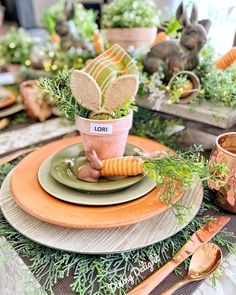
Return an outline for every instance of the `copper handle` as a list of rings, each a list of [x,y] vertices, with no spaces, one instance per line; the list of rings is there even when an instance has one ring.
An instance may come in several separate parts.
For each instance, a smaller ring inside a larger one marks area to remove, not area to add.
[[[156,271],[146,279],[137,286],[127,293],[127,295],[147,295],[165,279],[178,265],[179,264],[177,264],[171,260],[172,261],[167,262],[166,264]]]
[[[189,277],[187,277],[182,280],[178,282],[177,282],[172,286],[164,292],[159,295],[171,295],[177,290],[182,287],[186,284],[190,282]]]

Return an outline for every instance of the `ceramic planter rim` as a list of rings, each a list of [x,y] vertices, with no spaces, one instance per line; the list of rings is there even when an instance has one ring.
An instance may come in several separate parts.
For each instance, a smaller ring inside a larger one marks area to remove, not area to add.
[[[219,140],[224,136],[231,135],[236,135],[236,132],[225,132],[227,133],[220,134],[216,139],[216,145],[218,149],[219,149],[226,154],[234,158],[236,158],[236,154],[228,151],[219,144]]]
[[[112,119],[107,119],[109,120],[102,119],[104,120],[93,119],[82,117],[77,115],[76,117],[75,115],[75,119],[79,118],[85,121],[91,121],[99,123],[109,123],[110,121],[114,122],[115,121],[121,121],[123,119],[133,115],[133,111],[131,110],[129,114],[125,116],[120,117],[122,118]]]

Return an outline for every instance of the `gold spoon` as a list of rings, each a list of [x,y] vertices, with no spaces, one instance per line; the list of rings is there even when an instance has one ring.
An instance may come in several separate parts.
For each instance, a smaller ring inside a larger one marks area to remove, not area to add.
[[[176,290],[188,283],[195,281],[204,279],[214,272],[217,269],[221,262],[222,258],[222,252],[220,248],[216,245],[212,243],[207,243],[203,245],[197,248],[197,249],[192,256],[189,267],[188,273],[186,277],[182,280],[178,282],[171,287],[169,289],[159,295],[169,295],[173,294]]]

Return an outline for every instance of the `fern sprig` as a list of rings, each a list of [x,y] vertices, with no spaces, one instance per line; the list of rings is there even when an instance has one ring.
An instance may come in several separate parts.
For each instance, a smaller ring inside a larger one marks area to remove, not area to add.
[[[48,94],[54,98],[56,103],[61,111],[65,113],[66,117],[73,122],[76,116],[86,117],[85,118],[89,117],[90,111],[85,108],[79,104],[73,96],[71,91],[70,82],[70,77],[73,70],[64,69],[58,73],[54,79],[44,78],[39,79],[39,85],[43,88],[44,92]]]

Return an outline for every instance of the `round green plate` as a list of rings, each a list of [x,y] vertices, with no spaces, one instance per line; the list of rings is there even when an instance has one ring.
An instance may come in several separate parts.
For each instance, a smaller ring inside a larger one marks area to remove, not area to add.
[[[101,194],[80,192],[80,191],[73,189],[59,183],[49,174],[51,157],[43,162],[38,172],[38,177],[41,187],[51,195],[61,200],[72,203],[83,205],[97,206],[112,205],[119,204],[134,200],[143,196],[155,188],[155,182],[148,177],[147,176],[137,183],[121,191],[111,193]]]
[[[118,191],[126,188],[135,184],[145,177],[142,175],[131,177],[119,177],[105,178],[101,177],[97,183],[91,183],[76,179],[75,172],[80,166],[85,164],[86,161],[84,149],[82,143],[72,145],[63,149],[58,152],[51,158],[50,173],[53,178],[64,185],[82,191],[87,192],[105,193],[109,193]],[[134,155],[136,146],[131,145],[127,143],[125,151],[125,155]]]

